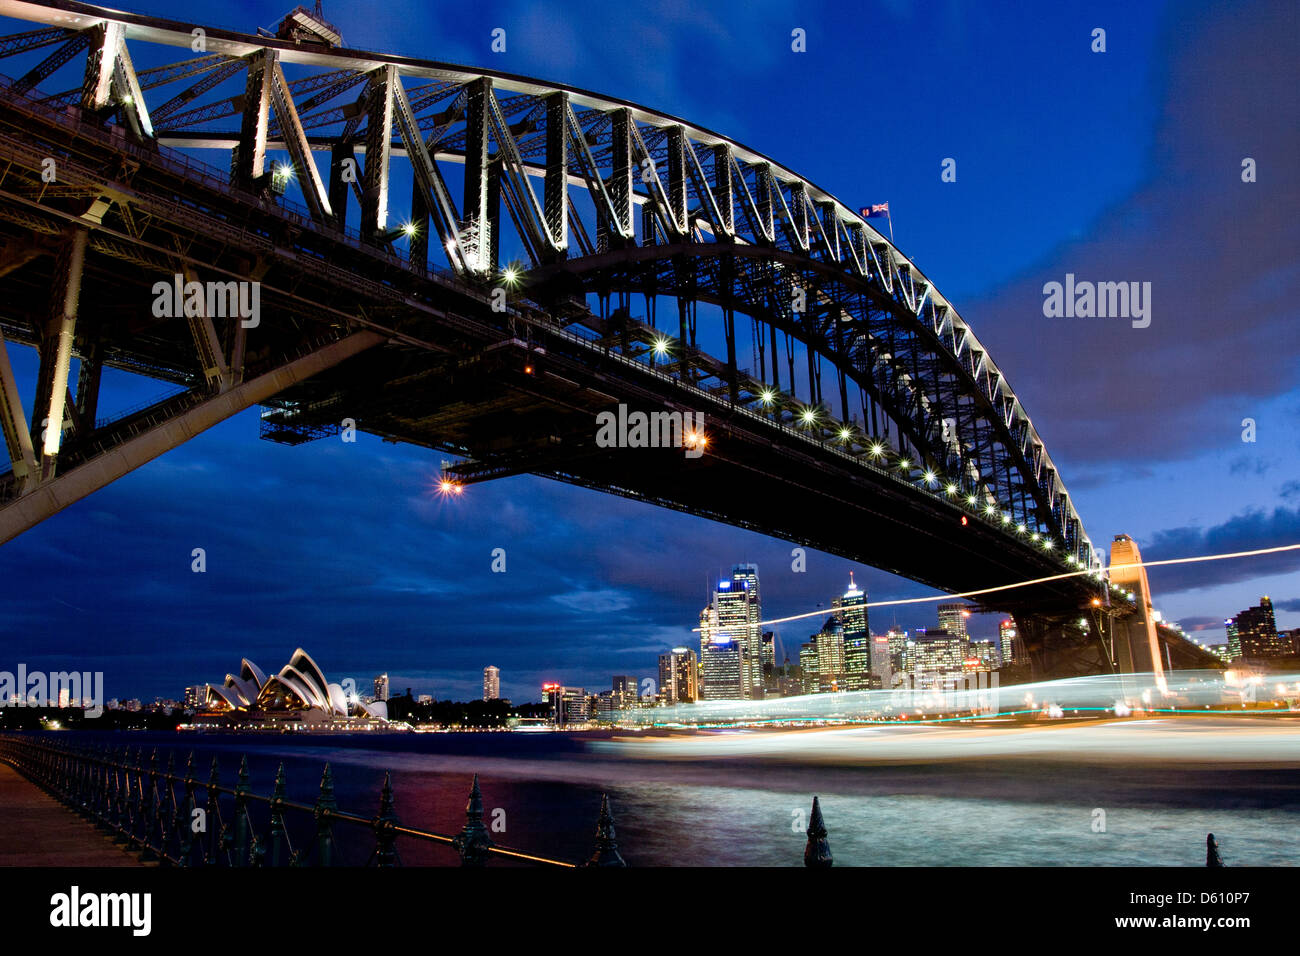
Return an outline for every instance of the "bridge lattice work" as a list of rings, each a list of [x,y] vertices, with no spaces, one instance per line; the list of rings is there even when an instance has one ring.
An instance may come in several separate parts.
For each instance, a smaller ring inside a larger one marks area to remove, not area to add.
[[[920,270],[846,204],[775,160],[704,128],[628,102],[509,74],[342,48],[334,28],[302,7],[274,35],[251,35],[59,1],[0,0],[0,15],[27,22],[0,40],[0,60],[14,65],[0,90],[2,335],[40,349],[41,371],[29,421],[3,359],[3,424],[13,470],[0,481],[2,541],[239,409],[262,403],[264,434],[291,443],[330,433],[346,415],[371,433],[460,455],[448,471],[460,483],[531,471],[798,540],[951,590],[1083,569],[1100,578],[1100,561],[1044,444],[1003,373],[965,321]],[[706,412],[710,452],[698,461],[660,455],[652,468],[630,467],[593,445],[593,413],[616,404]],[[266,320],[257,326],[202,310],[181,320],[152,315],[155,283],[179,274],[186,281],[259,281]],[[98,381],[104,365],[143,373],[184,388],[164,401],[106,421],[97,417]],[[1033,599],[1075,609],[1098,590],[1086,577],[1043,585]],[[759,501],[793,491],[809,501],[801,519]],[[739,480],[752,490],[748,502],[727,503]],[[193,158],[202,149],[228,160],[213,168]]]

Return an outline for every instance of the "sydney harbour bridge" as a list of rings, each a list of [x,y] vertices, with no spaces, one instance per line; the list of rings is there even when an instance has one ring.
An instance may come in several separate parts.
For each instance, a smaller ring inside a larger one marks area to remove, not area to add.
[[[710,518],[846,557],[955,594],[1035,581],[978,597],[983,607],[1014,614],[1040,676],[1214,665],[1204,651],[1151,623],[1144,576],[1136,592],[1111,580],[1032,421],[986,348],[932,282],[851,207],[775,160],[706,129],[636,104],[520,76],[349,49],[319,9],[297,8],[274,30],[246,34],[59,0],[0,0],[0,177],[0,333],[40,352],[35,394],[24,402],[0,340],[0,412],[10,467],[0,478],[1,543],[219,422],[260,405],[262,437],[295,445],[337,433],[343,425],[454,457],[443,476],[454,487],[527,472]],[[596,444],[596,415],[618,408],[704,414],[707,453],[692,457],[672,448],[612,450]],[[171,383],[173,395],[107,419],[99,415],[100,377],[105,366]]]

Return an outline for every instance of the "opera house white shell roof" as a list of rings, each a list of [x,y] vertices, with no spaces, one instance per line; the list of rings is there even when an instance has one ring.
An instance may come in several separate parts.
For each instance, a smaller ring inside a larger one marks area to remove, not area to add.
[[[297,648],[289,662],[279,672],[269,677],[255,664],[247,659],[242,660],[239,675],[227,674],[223,685],[207,684],[207,702],[209,709],[220,711],[253,711],[318,710],[331,717],[365,717],[387,720],[387,704],[380,700],[368,704],[357,700],[350,703],[340,684],[328,682],[323,672],[303,648]]]

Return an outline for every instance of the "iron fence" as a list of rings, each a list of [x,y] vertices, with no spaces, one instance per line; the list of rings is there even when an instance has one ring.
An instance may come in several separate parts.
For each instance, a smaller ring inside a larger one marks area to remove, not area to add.
[[[340,810],[336,799],[332,771],[326,763],[314,805],[288,799],[284,768],[281,762],[269,797],[251,791],[246,757],[242,757],[233,787],[222,784],[215,756],[204,781],[191,753],[178,773],[172,752],[161,769],[156,747],[146,758],[139,748],[68,744],[10,734],[0,736],[0,760],[138,853],[142,861],[179,867],[210,866],[237,867],[342,865],[336,826],[353,827],[361,840],[372,844],[365,866],[399,866],[398,839],[410,839],[456,851],[463,866],[480,867],[492,860],[545,867],[625,866],[617,847],[608,798],[603,795],[593,855],[583,863],[568,862],[499,845],[492,840],[483,819],[483,804],[475,774],[466,809],[466,824],[458,834],[448,835],[403,825],[397,817],[390,774],[386,772],[376,815],[366,816]],[[297,846],[291,835],[290,820],[304,820]]]

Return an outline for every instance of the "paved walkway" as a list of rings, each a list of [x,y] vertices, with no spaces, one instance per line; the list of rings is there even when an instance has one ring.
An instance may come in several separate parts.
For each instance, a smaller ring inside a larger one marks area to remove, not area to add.
[[[0,762],[0,866],[53,866],[112,867],[141,865],[134,854],[113,843],[109,836],[40,789],[8,765]]]

